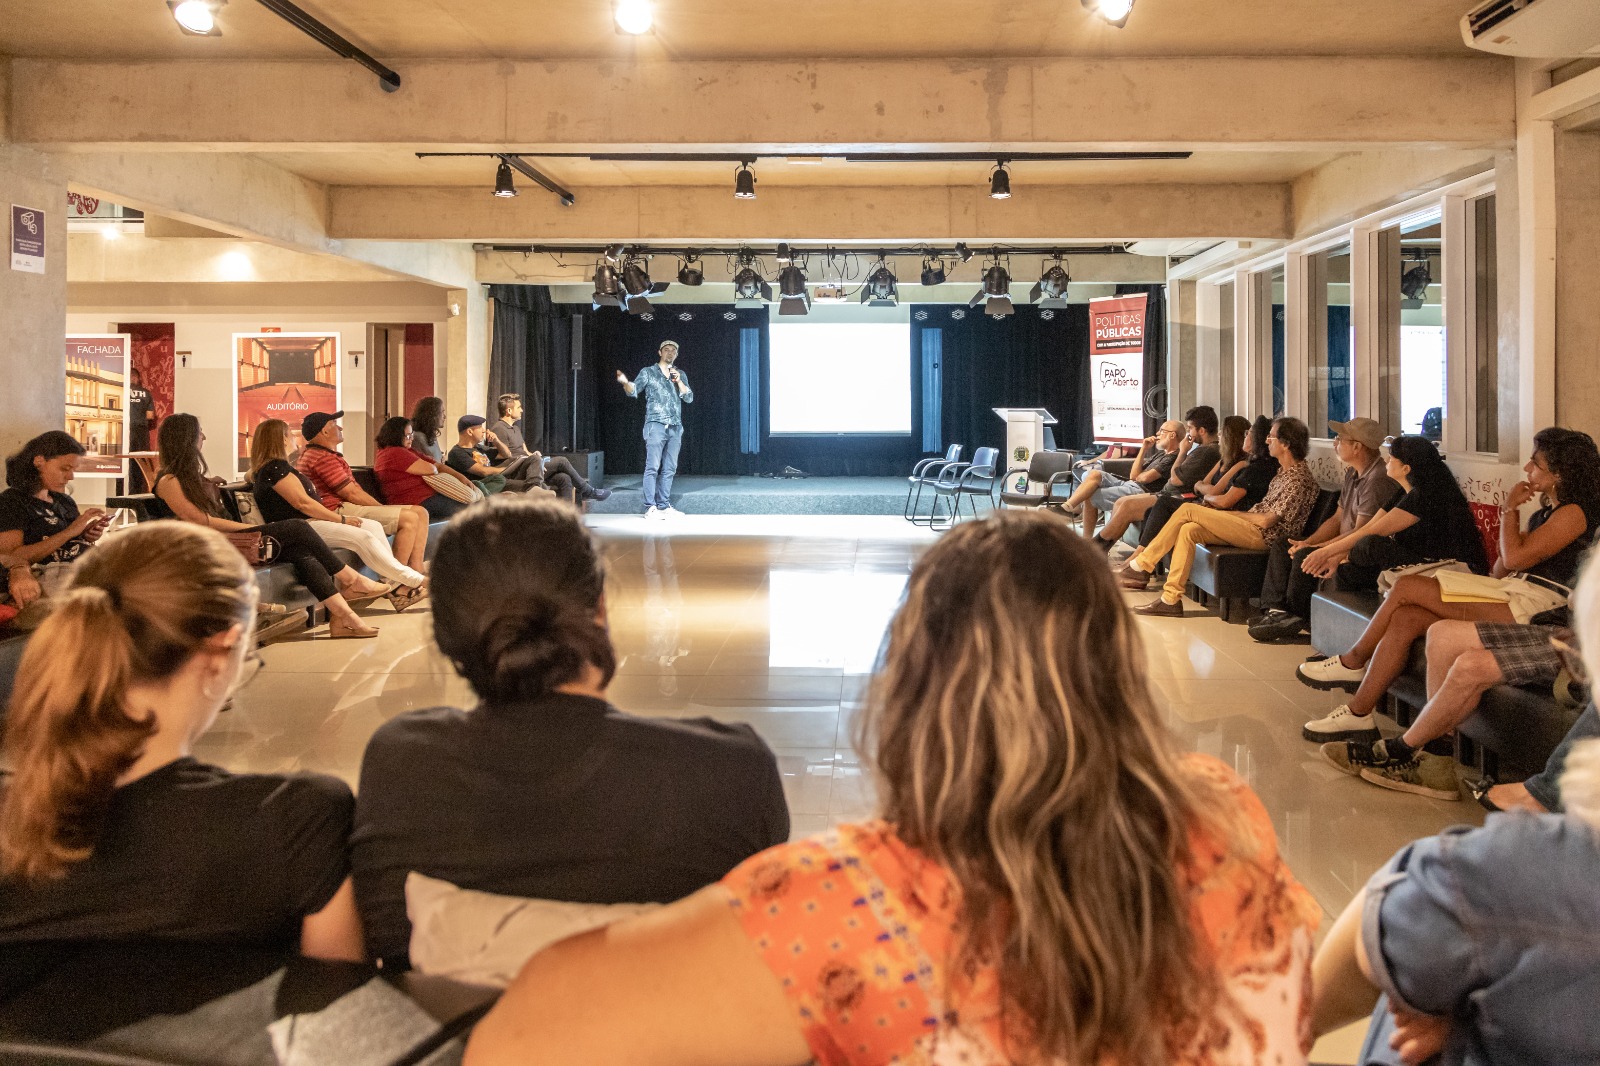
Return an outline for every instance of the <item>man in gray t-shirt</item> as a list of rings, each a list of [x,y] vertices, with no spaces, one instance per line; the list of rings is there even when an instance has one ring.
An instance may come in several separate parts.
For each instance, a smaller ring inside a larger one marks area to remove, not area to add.
[[[594,486],[581,475],[567,458],[560,456],[544,457],[541,453],[529,450],[517,424],[523,413],[523,404],[519,394],[507,393],[497,399],[498,419],[489,423],[488,430],[509,461],[530,460],[523,464],[524,473],[516,475],[547,485],[563,497],[575,493],[577,500],[605,500],[612,494],[610,489]]]

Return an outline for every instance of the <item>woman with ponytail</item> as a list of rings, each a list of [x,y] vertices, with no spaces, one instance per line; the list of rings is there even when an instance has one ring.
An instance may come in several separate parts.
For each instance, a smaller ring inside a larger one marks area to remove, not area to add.
[[[750,856],[789,837],[789,818],[775,757],[750,727],[697,719],[640,718],[620,712],[605,699],[618,662],[607,631],[602,552],[573,509],[553,502],[497,495],[455,517],[439,540],[431,570],[435,640],[480,700],[474,709],[439,708],[402,713],[376,730],[363,757],[352,849],[356,892],[370,953],[388,966],[405,966],[411,933],[404,884],[411,871],[477,891],[580,903],[667,903],[713,883]]]
[[[1243,782],[1216,759],[1180,755],[1153,703],[1139,631],[1099,553],[1065,523],[1041,513],[1007,512],[951,530],[915,566],[859,724],[858,749],[875,773],[882,817],[763,852],[710,888],[660,912],[566,940],[534,956],[472,1036],[467,1065],[584,1063],[595,1066],[802,1064],[1218,1066],[1305,1062],[1309,958],[1321,910],[1280,860],[1269,815]]]
[[[171,523],[148,523],[109,540],[81,559],[23,654],[5,727],[2,761],[12,772],[0,778],[0,951],[23,944],[143,939],[297,945],[306,955],[360,960],[363,953],[348,875],[346,845],[353,801],[348,787],[336,779],[313,775],[236,775],[193,759],[191,750],[236,686],[253,645],[256,587],[249,568],[222,535]]]

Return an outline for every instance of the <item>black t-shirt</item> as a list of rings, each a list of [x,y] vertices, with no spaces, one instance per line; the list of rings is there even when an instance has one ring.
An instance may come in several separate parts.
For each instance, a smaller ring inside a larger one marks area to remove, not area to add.
[[[153,400],[149,392],[142,387],[130,385],[127,392],[128,400],[130,443],[130,451],[150,451],[150,418],[154,412]]]
[[[252,487],[255,502],[265,522],[275,522],[309,518],[304,513],[294,508],[275,488],[279,481],[291,475],[297,477],[309,498],[320,501],[320,497],[310,479],[293,467],[285,460],[272,460],[257,471]]]
[[[1170,495],[1180,495],[1192,491],[1194,485],[1206,475],[1220,460],[1220,447],[1215,443],[1195,445],[1174,468],[1170,468],[1173,477],[1177,478],[1177,483],[1168,482],[1161,490]]]
[[[0,885],[0,945],[45,942],[149,939],[232,944],[298,944],[302,919],[323,909],[349,873],[347,845],[353,807],[351,789],[338,779],[321,775],[235,774],[186,756],[115,790],[89,858],[71,865],[63,878],[38,885],[8,881]]]
[[[749,726],[702,719],[673,720],[628,716],[596,698],[553,694],[514,706],[481,706],[473,711],[439,708],[402,713],[377,729],[364,754],[352,847],[355,886],[370,955],[394,959],[407,953],[411,927],[405,910],[404,880],[411,870],[467,888],[514,896],[589,903],[672,902],[720,879],[745,858],[789,839],[789,818],[776,758]]]
[[[1486,573],[1488,569],[1486,552],[1481,534],[1466,499],[1454,486],[1440,483],[1432,486],[1414,485],[1392,506],[1418,518],[1412,526],[1393,535],[1396,545],[1420,559],[1433,560],[1453,559],[1467,564],[1476,573]]]
[[[1242,499],[1233,505],[1233,510],[1242,512],[1247,511],[1261,501],[1265,496],[1273,478],[1279,471],[1279,462],[1271,456],[1267,456],[1250,460],[1243,469],[1238,472],[1230,483],[1229,488],[1243,488],[1245,493]]]
[[[79,518],[79,509],[71,497],[61,493],[50,492],[48,501],[12,488],[0,493],[0,532],[22,530],[24,545],[36,544],[61,532]],[[91,546],[79,537],[65,543],[39,562],[69,562],[79,557]]]
[[[448,465],[469,478],[480,479],[484,475],[477,475],[472,472],[474,465],[480,464],[489,468],[495,465],[484,451],[476,448],[468,448],[457,444],[448,451],[445,461]]]
[[[1584,555],[1595,539],[1597,528],[1600,528],[1600,513],[1593,514],[1584,509],[1586,531],[1556,553],[1530,569],[1528,573],[1570,587],[1574,585]],[[1532,532],[1544,524],[1555,512],[1556,508],[1546,506],[1536,511],[1530,518],[1528,532]]]
[[[1158,449],[1153,449],[1154,455],[1147,453],[1146,460],[1143,466],[1143,472],[1156,471],[1159,476],[1146,482],[1142,486],[1147,493],[1160,493],[1166,485],[1176,459],[1176,453],[1171,453]]]

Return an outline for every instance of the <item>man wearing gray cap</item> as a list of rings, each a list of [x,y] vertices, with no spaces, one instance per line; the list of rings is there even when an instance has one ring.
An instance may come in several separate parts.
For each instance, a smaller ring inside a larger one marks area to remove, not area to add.
[[[678,353],[678,343],[667,339],[658,347],[658,363],[642,369],[633,382],[620,370],[615,375],[629,397],[643,396],[646,402],[644,432],[646,459],[643,480],[643,492],[647,519],[675,517],[682,514],[671,506],[672,483],[676,471],[683,430],[682,404],[693,402],[693,393],[684,374],[674,366]]]

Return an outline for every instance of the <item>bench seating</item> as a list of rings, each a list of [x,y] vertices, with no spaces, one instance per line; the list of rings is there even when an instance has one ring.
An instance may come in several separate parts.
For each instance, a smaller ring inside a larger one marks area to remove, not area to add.
[[[1461,725],[1458,735],[1471,743],[1477,754],[1464,749],[1463,756],[1480,763],[1491,777],[1504,771],[1508,777],[1529,775],[1542,769],[1550,753],[1562,740],[1580,713],[1557,704],[1550,690],[1501,685],[1485,693],[1476,712]],[[1323,655],[1342,654],[1355,644],[1381,602],[1378,592],[1325,591],[1313,595],[1310,621],[1312,646]],[[1407,671],[1388,689],[1396,719],[1407,725],[1426,701],[1425,640],[1416,641]]]

